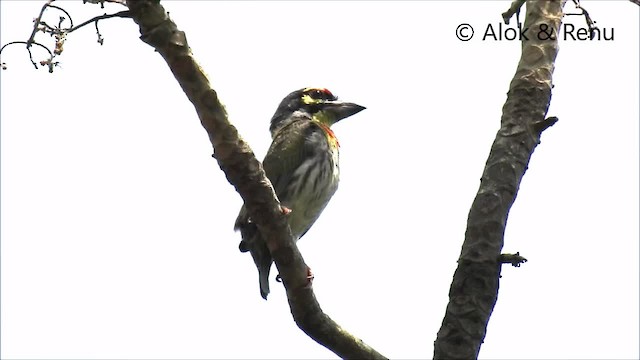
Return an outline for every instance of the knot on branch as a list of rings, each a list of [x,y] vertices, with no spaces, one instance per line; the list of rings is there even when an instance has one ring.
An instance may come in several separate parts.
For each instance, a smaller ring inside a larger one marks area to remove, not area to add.
[[[142,1],[138,0],[134,1],[127,1],[133,19],[139,25],[141,34],[140,39],[144,42],[158,50],[163,49],[170,45],[182,48],[188,49],[188,45],[185,33],[177,29],[177,25],[172,21],[167,13],[158,1]]]

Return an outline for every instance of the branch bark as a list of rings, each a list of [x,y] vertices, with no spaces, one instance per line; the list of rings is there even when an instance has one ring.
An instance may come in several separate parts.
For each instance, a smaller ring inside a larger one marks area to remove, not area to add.
[[[476,359],[485,336],[487,325],[497,299],[502,259],[500,255],[504,242],[504,233],[509,211],[515,200],[519,186],[535,147],[539,144],[542,131],[555,123],[556,118],[545,119],[551,99],[552,75],[558,50],[557,32],[563,15],[562,10],[566,0],[551,0],[547,1],[527,0],[527,10],[524,28],[530,29],[522,43],[522,54],[505,103],[501,120],[501,127],[496,136],[483,172],[479,189],[470,209],[464,242],[450,289],[448,303],[443,321],[434,344],[434,359]],[[507,13],[515,14],[518,10],[512,7]]]
[[[267,243],[285,287],[292,314],[297,325],[308,335],[319,343],[343,358],[372,358],[381,359],[385,357],[343,329],[322,311],[308,282],[307,275],[307,266],[292,237],[286,218],[281,212],[279,202],[269,181],[266,177],[261,164],[256,158],[249,146],[239,135],[235,127],[229,123],[226,111],[203,71],[194,58],[188,45],[185,33],[180,31],[157,0],[126,0],[131,16],[140,28],[141,40],[153,47],[164,59],[188,98],[193,104],[202,124],[208,135],[214,150],[214,156],[227,178],[244,200],[250,215],[257,225]]]

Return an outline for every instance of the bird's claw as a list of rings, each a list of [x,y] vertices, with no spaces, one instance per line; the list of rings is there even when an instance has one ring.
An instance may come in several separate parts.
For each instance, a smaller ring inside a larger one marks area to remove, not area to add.
[[[312,286],[312,281],[313,283],[314,276],[310,268],[307,265],[307,277],[308,283],[306,287],[309,288]]]
[[[280,206],[282,214],[287,215],[291,213],[293,211],[285,206],[282,205]]]
[[[307,267],[307,277],[306,275],[308,282],[307,287],[311,287],[313,279],[314,279],[314,275],[309,267]],[[279,273],[277,276],[276,274],[275,280],[278,282],[282,282],[282,278]]]

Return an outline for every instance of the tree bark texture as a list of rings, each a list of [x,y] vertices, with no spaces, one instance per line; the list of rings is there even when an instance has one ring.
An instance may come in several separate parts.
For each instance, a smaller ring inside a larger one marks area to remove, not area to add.
[[[479,189],[470,209],[464,241],[449,293],[449,301],[442,324],[434,344],[434,359],[476,359],[484,339],[489,319],[497,300],[501,267],[500,256],[504,242],[504,233],[509,211],[515,200],[519,186],[535,147],[539,144],[542,131],[556,122],[556,118],[545,119],[551,99],[552,75],[558,48],[557,33],[562,19],[565,0],[526,1],[526,16],[524,27],[529,29],[527,33],[528,40],[523,39],[521,56],[504,105],[500,128],[493,143],[483,172]]]

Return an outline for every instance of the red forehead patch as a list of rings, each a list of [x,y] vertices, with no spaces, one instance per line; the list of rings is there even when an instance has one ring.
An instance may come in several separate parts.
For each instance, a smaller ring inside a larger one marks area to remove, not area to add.
[[[303,90],[305,91],[303,92],[308,93],[318,91],[324,93],[327,97],[332,98],[334,98],[334,95],[326,88],[307,88]]]
[[[319,90],[323,92],[328,95],[328,96],[333,97],[333,95],[328,89],[324,88],[320,88]]]

